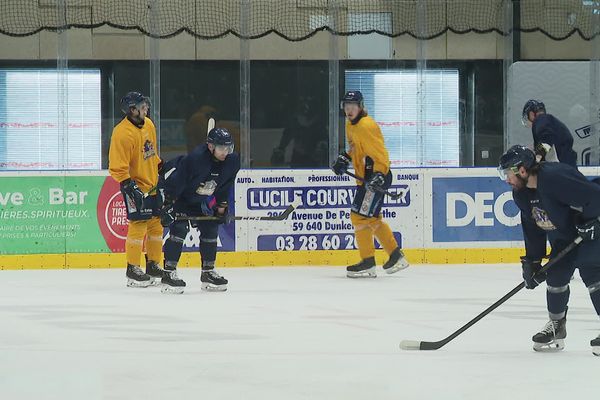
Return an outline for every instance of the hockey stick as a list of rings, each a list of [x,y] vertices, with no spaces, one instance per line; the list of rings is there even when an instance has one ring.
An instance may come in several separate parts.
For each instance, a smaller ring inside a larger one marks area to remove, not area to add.
[[[372,187],[374,191],[385,194],[386,195],[390,197],[391,199],[396,200],[404,196],[404,194],[402,193],[393,193],[386,190],[380,187],[376,186]],[[348,171],[345,171],[346,174],[353,178],[362,182],[366,184],[368,184],[368,183],[365,179],[354,174]]]
[[[207,125],[207,135],[215,126],[215,122],[214,118],[210,118]]]
[[[260,216],[256,217],[248,216],[234,216],[233,219],[236,220],[273,221],[281,221],[286,220],[295,209],[301,204],[301,200],[296,200],[286,208],[281,214],[273,216]],[[222,219],[220,217],[212,216],[177,216],[176,220],[202,221],[213,221]]]
[[[403,350],[436,350],[442,347],[465,331],[506,301],[518,292],[525,287],[525,283],[522,282],[504,296],[459,329],[444,339],[436,342],[419,341],[411,340],[404,340],[400,342],[400,348]],[[579,236],[539,270],[537,274],[545,272],[553,265],[559,261],[577,246],[583,239]]]

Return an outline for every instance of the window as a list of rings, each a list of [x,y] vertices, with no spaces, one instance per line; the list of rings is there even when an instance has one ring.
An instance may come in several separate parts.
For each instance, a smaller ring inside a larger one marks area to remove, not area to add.
[[[380,126],[389,152],[392,166],[459,166],[460,159],[459,136],[459,77],[458,70],[441,69],[423,71],[423,114],[419,113],[419,103],[417,93],[418,75],[416,70],[346,70],[345,81],[346,90],[359,90],[363,93],[368,112]],[[421,121],[424,131],[420,133],[419,128]]]
[[[101,107],[100,71],[96,69],[70,69],[66,72],[67,82],[66,99],[66,126],[62,126],[59,119],[59,72],[55,69],[0,69],[0,170],[54,170],[101,169]]]

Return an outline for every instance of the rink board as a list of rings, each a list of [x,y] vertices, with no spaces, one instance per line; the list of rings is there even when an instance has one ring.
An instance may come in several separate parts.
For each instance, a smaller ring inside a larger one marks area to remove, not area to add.
[[[0,269],[77,268],[93,268],[122,267],[125,262],[124,252],[127,224],[123,202],[118,185],[104,171],[88,172],[0,173]],[[393,169],[393,183],[390,191],[403,194],[398,200],[385,199],[382,214],[412,263],[458,264],[463,263],[496,263],[517,262],[523,246],[519,214],[508,185],[499,179],[494,168],[428,168],[424,169]],[[356,261],[358,256],[348,212],[354,196],[356,182],[348,176],[337,177],[328,170],[243,170],[239,172],[232,197],[233,211],[236,215],[259,216],[276,215],[297,199],[301,204],[286,221],[237,221],[219,229],[219,249],[218,264],[224,266],[345,265]],[[198,233],[192,230],[186,239],[181,266],[198,266]],[[599,167],[582,168],[586,176],[599,176]],[[378,263],[386,260],[382,250],[377,250]]]

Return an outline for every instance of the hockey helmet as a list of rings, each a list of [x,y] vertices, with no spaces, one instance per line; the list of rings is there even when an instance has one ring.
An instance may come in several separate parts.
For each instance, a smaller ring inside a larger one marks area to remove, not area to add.
[[[214,128],[209,131],[206,142],[215,146],[215,148],[220,148],[227,152],[227,154],[231,154],[234,149],[234,142],[232,136],[227,129],[223,128]]]
[[[129,115],[132,107],[139,108],[145,102],[149,108],[151,104],[149,97],[147,97],[138,92],[129,92],[121,98],[120,105],[121,110],[124,114]]]
[[[522,165],[527,171],[537,163],[534,151],[522,145],[514,145],[501,156],[498,168],[498,172],[501,179],[506,180],[508,176],[509,172],[516,174]]]
[[[544,111],[546,111],[544,103],[541,101],[533,99],[529,99],[525,104],[522,111],[522,122],[525,127],[529,121],[529,112],[533,112],[536,113],[540,111],[546,112]]]
[[[340,108],[343,109],[345,104],[350,103],[358,104],[360,108],[364,108],[364,98],[361,92],[357,90],[353,90],[351,91],[347,91],[340,103]]]

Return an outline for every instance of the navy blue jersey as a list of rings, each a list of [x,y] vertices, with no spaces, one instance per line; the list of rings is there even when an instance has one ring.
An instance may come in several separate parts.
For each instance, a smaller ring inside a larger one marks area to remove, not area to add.
[[[201,205],[209,196],[215,196],[217,202],[224,202],[228,201],[230,191],[240,168],[240,157],[235,153],[229,154],[222,162],[214,159],[206,144],[201,144],[186,156],[181,156],[166,163],[162,168],[166,176],[161,185],[167,196],[176,199],[175,208],[178,211],[195,213],[201,211]]]
[[[540,164],[537,180],[537,189],[522,189],[513,195],[515,201],[521,212],[521,219],[526,247],[526,255],[534,259],[540,259],[546,254],[546,232],[552,248],[553,254],[559,251],[575,239],[577,233],[574,225],[600,216],[600,185],[590,181],[576,169],[568,165],[561,163],[548,162]]]
[[[577,155],[573,148],[573,136],[567,127],[559,120],[551,114],[540,114],[535,119],[532,125],[532,131],[535,149],[541,142],[555,147],[558,160],[563,163],[576,167],[577,163]]]

